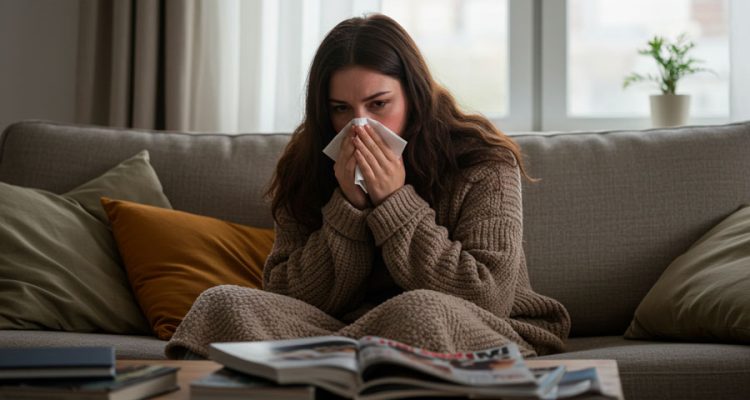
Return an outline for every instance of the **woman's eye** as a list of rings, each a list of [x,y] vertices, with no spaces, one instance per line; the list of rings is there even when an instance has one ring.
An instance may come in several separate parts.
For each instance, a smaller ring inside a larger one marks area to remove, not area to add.
[[[379,109],[384,107],[387,103],[388,102],[384,101],[379,100],[377,101],[372,102],[372,107],[376,109]]]
[[[347,107],[346,105],[333,105],[332,107],[332,111],[338,113],[346,111]]]

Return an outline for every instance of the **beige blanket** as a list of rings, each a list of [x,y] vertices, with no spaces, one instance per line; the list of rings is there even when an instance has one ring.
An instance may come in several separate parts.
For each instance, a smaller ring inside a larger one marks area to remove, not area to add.
[[[404,186],[375,208],[358,211],[337,189],[322,211],[323,226],[312,232],[285,214],[278,217],[274,247],[264,267],[264,291],[224,285],[210,290],[199,297],[167,346],[167,356],[178,357],[186,350],[205,356],[208,343],[219,341],[269,340],[333,334],[356,338],[366,335],[377,335],[436,351],[476,350],[514,341],[527,355],[560,351],[570,328],[569,315],[559,302],[534,292],[530,286],[522,243],[521,184],[516,160],[509,156],[508,160],[482,164],[467,170],[432,207],[409,185]]]
[[[167,346],[166,353],[169,358],[182,358],[186,349],[205,357],[209,342],[271,340],[326,335],[340,335],[357,338],[367,335],[381,336],[435,351],[448,352],[484,349],[511,341],[518,343],[526,356],[535,355],[535,349],[518,332],[537,336],[535,343],[542,352],[550,352],[561,349],[562,344],[559,337],[552,333],[513,319],[501,319],[465,300],[430,290],[418,290],[406,292],[387,301],[364,315],[353,323],[347,325],[304,302],[282,295],[237,286],[225,285],[210,289],[201,295]]]

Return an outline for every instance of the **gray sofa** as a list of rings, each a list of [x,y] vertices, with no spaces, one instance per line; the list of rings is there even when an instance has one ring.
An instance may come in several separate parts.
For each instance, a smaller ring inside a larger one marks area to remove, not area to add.
[[[531,175],[542,180],[524,186],[525,246],[532,285],[537,291],[563,301],[572,316],[572,330],[567,352],[544,358],[617,359],[626,399],[677,398],[750,398],[750,346],[728,344],[633,341],[622,338],[637,305],[670,262],[687,249],[696,239],[742,204],[750,202],[750,122],[722,125],[639,131],[590,132],[515,135],[526,156]],[[0,181],[61,193],[95,177],[144,148],[151,152],[151,161],[174,208],[254,226],[272,227],[272,220],[262,194],[289,134],[248,134],[240,135],[167,133],[70,125],[28,120],[8,127],[0,138]],[[155,338],[84,333],[0,330],[0,346],[115,345],[119,358],[163,358],[164,342]]]

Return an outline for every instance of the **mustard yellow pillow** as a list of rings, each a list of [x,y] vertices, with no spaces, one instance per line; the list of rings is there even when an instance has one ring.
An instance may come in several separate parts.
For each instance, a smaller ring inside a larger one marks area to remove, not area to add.
[[[201,292],[216,285],[232,284],[255,288],[260,288],[262,284],[262,268],[274,242],[273,230],[249,227],[175,210],[161,208],[130,202],[102,198],[101,202],[109,218],[117,245],[124,263],[133,292],[153,331],[159,339],[168,340]]]
[[[625,338],[638,339],[659,338],[698,341],[709,341],[750,343],[750,206],[744,206],[714,227],[696,242],[683,254],[671,263],[644,298],[636,310],[634,318],[625,334]]]

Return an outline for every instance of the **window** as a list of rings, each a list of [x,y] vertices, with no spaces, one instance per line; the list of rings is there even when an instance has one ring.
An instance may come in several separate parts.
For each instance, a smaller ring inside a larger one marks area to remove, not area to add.
[[[706,62],[702,65],[716,72],[692,75],[681,80],[677,91],[691,95],[691,124],[720,123],[750,118],[750,74],[750,46],[750,24],[745,23],[750,12],[750,1],[739,0],[508,0],[263,0],[263,4],[280,22],[277,28],[262,29],[271,57],[261,57],[270,76],[259,80],[262,84],[277,82],[263,93],[262,102],[277,111],[260,114],[276,118],[273,130],[288,130],[298,122],[289,115],[302,115],[303,85],[315,49],[326,33],[343,19],[372,12],[381,12],[392,17],[405,27],[420,48],[436,80],[449,89],[464,110],[482,113],[505,132],[607,129],[637,129],[650,127],[649,95],[659,93],[655,85],[643,82],[623,90],[622,79],[631,72],[651,72],[656,69],[652,59],[637,53],[654,34],[673,39],[684,31],[696,45],[691,55]]]
[[[382,12],[397,20],[412,36],[423,54],[436,80],[449,89],[464,109],[481,113],[490,118],[507,117],[509,109],[508,0],[382,0]]]
[[[690,124],[721,123],[730,121],[730,98],[731,78],[729,45],[733,30],[729,18],[729,7],[738,0],[665,0],[657,2],[638,0],[623,2],[608,0],[542,1],[542,93],[541,122],[534,128],[544,130],[633,129],[650,127],[648,95],[660,93],[656,88],[645,83],[622,89],[622,79],[631,71],[644,72],[655,71],[652,59],[636,54],[655,33],[673,39],[680,33],[686,32],[696,45],[692,52],[694,57],[705,60],[704,66],[713,69],[717,74],[703,73],[688,77],[680,82],[677,91],[691,95],[691,109]]]
[[[572,117],[645,117],[649,115],[648,95],[658,93],[653,84],[637,84],[623,91],[622,78],[632,71],[657,74],[655,63],[651,58],[637,54],[636,49],[642,49],[651,37],[659,35],[672,40],[683,32],[697,45],[691,52],[692,56],[705,61],[701,66],[712,69],[717,74],[701,73],[684,78],[678,85],[677,92],[691,94],[691,115],[695,117],[727,117],[729,113],[729,51],[728,0],[633,0],[626,2],[614,0],[569,0],[567,10],[568,27],[567,38],[567,114]]]
[[[396,19],[408,30],[422,51],[436,79],[450,89],[464,109],[482,113],[503,129],[514,131],[627,128],[645,128],[650,126],[648,96],[659,92],[654,86],[645,83],[622,89],[623,78],[631,72],[652,72],[655,68],[652,60],[637,53],[654,34],[674,38],[684,31],[696,45],[691,55],[705,61],[704,66],[716,72],[695,74],[681,81],[677,91],[691,95],[691,123],[720,123],[729,120],[730,100],[729,0],[637,0],[626,2],[615,0],[543,0],[539,2],[524,0],[381,0],[380,11]]]

